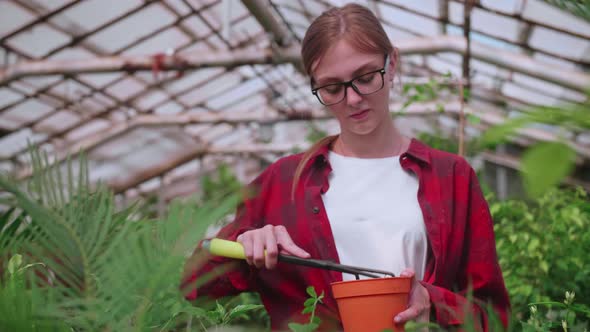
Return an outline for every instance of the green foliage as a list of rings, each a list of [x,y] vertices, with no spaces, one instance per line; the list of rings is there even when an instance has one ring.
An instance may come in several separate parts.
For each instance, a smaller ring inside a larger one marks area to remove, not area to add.
[[[243,292],[238,295],[220,298],[213,303],[199,303],[199,308],[202,312],[205,319],[201,319],[199,323],[208,326],[226,325],[230,323],[245,328],[250,328],[257,331],[264,330],[270,330],[270,319],[261,301],[258,293],[250,292]],[[226,317],[231,319],[229,321],[221,319],[224,315],[220,312],[224,312]],[[232,316],[227,314],[233,312]]]
[[[524,181],[525,188],[531,197],[538,197],[543,194],[546,190],[559,184],[563,178],[573,171],[576,154],[569,146],[564,143],[558,142],[545,142],[540,143],[525,151],[522,157],[522,174]]]
[[[241,304],[229,309],[218,302],[216,303],[215,309],[207,311],[200,311],[200,316],[205,318],[209,326],[221,326],[228,325],[232,322],[239,318],[242,318],[252,311],[257,310],[263,308],[263,305],[247,304]],[[192,308],[197,310],[200,308]]]
[[[528,320],[521,322],[522,331],[527,332],[540,332],[560,330],[567,332],[568,330],[577,331],[587,331],[588,325],[588,320],[590,317],[590,310],[586,307],[574,303],[575,293],[566,291],[563,302],[557,302],[553,301],[534,303],[530,304],[530,315]],[[538,309],[539,305],[544,311],[544,316]]]
[[[417,139],[421,141],[431,147],[436,149],[453,153],[457,153],[458,149],[458,144],[455,139],[450,138],[446,136],[440,132],[430,133],[426,132],[422,132],[417,135]]]
[[[453,95],[460,96],[460,90],[457,82],[452,80],[452,74],[448,72],[436,78],[431,78],[425,83],[408,83],[403,85],[402,94],[407,99],[402,106],[400,112],[404,112],[410,105],[419,102],[429,102],[439,100],[444,96]],[[471,91],[467,88],[463,88],[463,97],[466,102],[471,98]],[[442,114],[445,111],[443,103],[437,102],[435,106],[437,111]]]
[[[10,259],[8,263],[8,273],[4,275],[0,287],[0,329],[3,331],[17,331],[38,332],[53,331],[57,332],[66,331],[71,331],[69,327],[64,323],[56,320],[51,320],[44,316],[45,311],[44,308],[51,302],[51,298],[55,297],[55,292],[42,293],[36,284],[27,285],[27,280],[25,274],[38,264],[29,264],[23,267],[23,257],[18,254],[14,254]],[[42,295],[50,295],[49,298]]]
[[[586,0],[544,0],[548,3],[579,17],[589,22],[590,22],[590,1]]]
[[[240,182],[227,164],[220,165],[215,173],[206,175],[201,178],[202,196],[202,200],[206,201],[217,200],[226,196],[232,193],[236,193],[242,186]]]
[[[236,318],[233,323],[242,326],[250,326],[255,327],[259,330],[263,329],[268,330],[270,329],[270,318],[262,303],[261,299],[259,294],[254,292],[244,292],[246,293],[241,293],[237,296],[233,297],[233,301],[239,305],[257,305],[254,309],[246,314]],[[231,305],[235,304],[229,303]]]
[[[531,124],[537,123],[558,126],[563,130],[576,131],[590,130],[590,89],[586,94],[586,100],[581,103],[570,103],[559,106],[539,106],[528,109],[524,115],[506,121],[502,124],[491,128],[484,133],[481,141],[483,146],[493,146],[508,141],[519,129]],[[522,170],[525,180],[525,188],[531,197],[537,197],[557,184],[573,170],[576,153],[571,146],[563,143],[540,143],[525,153],[522,166]]]
[[[419,102],[425,102],[437,100],[443,91],[452,89],[447,85],[442,85],[436,80],[431,78],[427,83],[408,83],[403,85],[402,93],[406,98],[406,100],[402,106],[400,112],[404,112],[411,104]],[[436,106],[439,112],[444,112],[444,106],[438,102]],[[450,73],[442,76],[444,78],[450,78]]]
[[[435,131],[434,133],[422,132],[417,135],[417,139],[421,141],[431,147],[439,150],[446,151],[452,153],[457,153],[459,148],[456,139],[447,136],[441,132]],[[479,150],[479,146],[477,141],[473,140],[465,141],[465,149],[466,155],[470,156],[475,154]]]
[[[420,323],[412,321],[408,321],[404,326],[404,330],[407,332],[411,332],[432,331],[444,331],[444,329],[439,325],[435,323]],[[387,329],[382,331],[383,332],[393,332],[393,330],[391,329]]]
[[[0,331],[97,331],[168,330],[180,327],[190,327],[193,319],[198,320],[208,315],[184,300],[179,285],[187,254],[191,253],[209,225],[234,210],[238,200],[237,194],[194,204],[172,203],[164,220],[137,220],[137,207],[117,211],[112,194],[105,186],[90,188],[86,163],[83,158],[76,173],[70,161],[64,172],[60,167],[47,163],[47,157],[34,150],[32,154],[34,169],[33,176],[25,191],[21,189],[21,185],[4,176],[0,176],[0,188],[11,194],[14,204],[3,216],[0,231],[1,257],[13,256],[10,260],[0,260],[4,274],[0,278]],[[237,306],[220,319],[223,324],[253,308]],[[193,326],[192,330],[201,330],[203,326]]]
[[[304,308],[302,311],[303,314],[310,314],[310,319],[307,324],[289,323],[288,326],[292,332],[312,332],[317,330],[321,323],[320,317],[315,316],[316,306],[317,308],[318,303],[321,303],[324,296],[323,292],[318,296],[313,286],[309,286],[306,291],[309,297],[304,303]]]
[[[306,141],[313,144],[325,137],[329,135],[328,134],[327,132],[319,128],[314,124],[311,121],[308,126],[308,133],[306,137]]]
[[[499,201],[489,198],[490,208],[495,223],[494,228],[499,259],[513,307],[513,311],[527,314],[527,303],[547,301],[561,297],[564,289],[570,290],[579,295],[580,305],[590,306],[590,270],[590,231],[590,212],[589,195],[581,189],[568,189],[564,190],[553,190],[528,204],[518,200]]]

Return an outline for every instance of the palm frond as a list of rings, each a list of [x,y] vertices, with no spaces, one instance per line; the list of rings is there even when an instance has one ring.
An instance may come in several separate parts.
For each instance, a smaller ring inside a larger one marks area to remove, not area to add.
[[[33,175],[25,189],[6,177],[0,177],[0,188],[12,194],[17,208],[23,210],[31,222],[19,232],[29,231],[32,235],[17,243],[13,240],[7,240],[32,263],[42,263],[31,275],[30,284],[41,285],[38,292],[28,294],[34,298],[40,294],[49,299],[40,306],[32,306],[32,302],[28,302],[34,316],[49,321],[59,321],[76,330],[142,330],[183,325],[191,316],[191,304],[184,300],[179,288],[180,280],[187,254],[191,253],[209,225],[231,212],[238,203],[238,195],[197,203],[176,203],[171,205],[167,217],[162,220],[133,220],[138,211],[136,206],[123,210],[116,210],[113,193],[101,184],[91,189],[86,160],[82,157],[76,162],[68,159],[65,166],[50,163],[48,158],[36,149],[32,149],[31,154],[34,168]],[[8,303],[0,298],[0,316]],[[0,330],[8,326],[0,319]]]

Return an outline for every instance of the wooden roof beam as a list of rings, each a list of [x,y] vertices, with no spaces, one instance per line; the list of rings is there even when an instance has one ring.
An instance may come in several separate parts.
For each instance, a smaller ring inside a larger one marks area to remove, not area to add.
[[[272,35],[273,39],[279,46],[284,47],[291,45],[293,41],[293,37],[290,33],[275,17],[270,9],[271,7],[267,1],[253,0],[242,0],[242,2],[263,28],[266,31]]]
[[[151,71],[156,61],[153,56],[137,56],[133,57],[114,56],[74,61],[27,61],[0,69],[0,86],[20,77],[63,74],[74,74],[123,71],[127,72],[144,71]],[[232,51],[222,51],[211,53],[195,52],[166,56],[157,62],[161,70],[182,70],[197,69],[207,67],[232,67],[244,65],[262,64],[299,63],[300,59],[299,49],[296,45],[285,49],[243,49]],[[575,90],[584,92],[590,85],[590,75],[585,73],[542,62],[526,55],[516,54],[512,52],[478,43],[472,41],[471,54],[473,58]],[[462,55],[466,53],[466,43],[464,38],[459,36],[435,36],[401,41],[397,43],[402,54],[434,54],[442,52],[450,52]]]

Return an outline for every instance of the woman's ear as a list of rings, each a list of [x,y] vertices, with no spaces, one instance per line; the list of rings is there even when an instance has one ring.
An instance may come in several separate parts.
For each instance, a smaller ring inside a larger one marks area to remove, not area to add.
[[[391,52],[389,57],[388,72],[390,76],[389,79],[392,82],[395,76],[397,67],[398,66],[399,56],[398,49],[394,47],[393,51]]]

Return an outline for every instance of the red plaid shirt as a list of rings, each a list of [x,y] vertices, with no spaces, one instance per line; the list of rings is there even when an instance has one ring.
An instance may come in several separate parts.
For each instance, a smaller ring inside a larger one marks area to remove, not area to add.
[[[433,149],[413,139],[407,152],[399,157],[403,168],[416,174],[419,180],[418,200],[423,214],[429,245],[425,274],[421,283],[428,290],[433,307],[434,321],[445,327],[464,323],[466,311],[475,315],[477,324],[488,330],[487,304],[491,304],[503,324],[507,326],[509,302],[497,257],[491,216],[474,171],[464,159],[452,154]],[[328,175],[332,171],[328,161],[328,147],[324,146],[307,163],[295,193],[295,202],[291,200],[292,179],[302,154],[286,156],[271,165],[250,184],[257,189],[258,194],[240,206],[235,221],[221,230],[218,237],[232,240],[245,231],[262,227],[267,224],[284,225],[296,244],[311,254],[312,258],[339,262],[333,236],[321,196],[329,187]],[[314,286],[318,293],[325,292],[326,296],[317,313],[324,321],[323,328],[339,328],[337,305],[331,294],[330,283],[342,280],[342,273],[281,263],[273,270],[258,270],[242,261],[233,261],[230,271],[201,286],[187,295],[188,300],[196,299],[197,293],[217,297],[229,295],[244,291],[258,291],[270,316],[272,329],[286,329],[287,322],[305,322],[308,318],[300,314],[305,300],[307,286]],[[219,266],[233,260],[210,256],[206,263],[184,281],[190,282]],[[477,304],[468,305],[467,294],[470,288]]]

